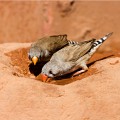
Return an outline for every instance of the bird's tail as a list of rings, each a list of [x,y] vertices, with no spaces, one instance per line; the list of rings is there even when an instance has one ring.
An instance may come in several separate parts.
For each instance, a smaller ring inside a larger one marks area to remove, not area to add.
[[[94,42],[91,48],[90,53],[92,54],[100,47],[103,42],[111,36],[113,32],[110,33],[99,39]]]
[[[71,45],[77,45],[80,44],[76,41],[68,40],[68,44]]]

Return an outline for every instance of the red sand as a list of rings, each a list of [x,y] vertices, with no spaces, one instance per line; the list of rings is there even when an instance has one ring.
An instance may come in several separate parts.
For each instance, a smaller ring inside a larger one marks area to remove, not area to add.
[[[28,60],[26,54],[26,49],[30,44],[13,43],[9,44],[0,44],[1,57],[0,62],[0,93],[1,91],[0,98],[0,119],[3,120],[19,120],[17,119],[24,120],[28,119],[35,120],[54,120],[58,119],[63,120],[120,120],[120,78],[119,74],[120,68],[120,58],[115,56],[106,58],[107,59],[100,60],[91,65],[88,72],[84,73],[81,75],[74,78],[66,79],[57,81],[53,84],[44,83],[39,80],[35,80],[35,78],[30,77],[27,66],[28,64]],[[102,57],[109,56],[106,52],[105,56],[94,57],[95,60]],[[61,85],[55,85],[59,83]],[[21,57],[23,57],[23,61]],[[16,70],[19,69],[20,71]]]

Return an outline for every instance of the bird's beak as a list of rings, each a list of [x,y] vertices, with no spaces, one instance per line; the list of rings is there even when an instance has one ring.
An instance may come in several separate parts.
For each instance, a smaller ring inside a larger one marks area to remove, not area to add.
[[[48,76],[44,74],[41,74],[41,78],[43,82],[46,82],[48,78]]]
[[[38,57],[34,56],[32,59],[33,64],[34,64],[35,66],[38,61]]]

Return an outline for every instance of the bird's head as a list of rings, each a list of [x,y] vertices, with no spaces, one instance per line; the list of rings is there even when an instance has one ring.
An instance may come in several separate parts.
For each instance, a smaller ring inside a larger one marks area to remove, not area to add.
[[[51,61],[50,61],[48,62],[43,66],[41,74],[43,82],[44,80],[45,82],[48,78],[52,78],[57,77],[62,75],[61,72],[61,67],[54,61],[53,65]]]
[[[37,63],[37,62],[41,61],[41,59],[43,56],[43,51],[37,47],[33,46],[35,47],[31,47],[28,53],[29,60],[31,60],[35,66]]]

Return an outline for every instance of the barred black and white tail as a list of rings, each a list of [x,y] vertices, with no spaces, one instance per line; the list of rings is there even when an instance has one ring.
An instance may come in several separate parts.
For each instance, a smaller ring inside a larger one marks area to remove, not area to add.
[[[108,38],[112,35],[113,32],[112,32],[108,34],[98,40],[94,42],[92,47],[90,51],[91,55],[92,54],[98,49],[96,48],[99,48],[102,43]]]
[[[108,34],[98,40],[94,42],[93,46],[95,47],[103,43],[108,37],[112,35],[112,32]]]
[[[70,44],[74,45],[78,45],[79,43],[76,41],[74,41],[68,40],[69,46]]]

